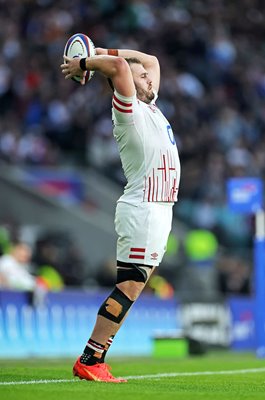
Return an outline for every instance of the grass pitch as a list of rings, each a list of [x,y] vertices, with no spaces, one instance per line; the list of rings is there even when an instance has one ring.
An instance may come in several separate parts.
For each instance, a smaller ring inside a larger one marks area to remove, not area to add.
[[[184,359],[161,359],[147,358],[111,359],[112,371],[115,376],[128,377],[128,383],[122,384],[88,382],[72,378],[72,365],[75,360],[52,360],[48,359],[18,360],[0,360],[0,400],[72,400],[83,399],[90,400],[94,399],[103,400],[170,400],[174,399],[185,400],[247,400],[265,399],[265,360],[259,360],[252,354],[222,353],[216,352],[200,357],[191,357]]]

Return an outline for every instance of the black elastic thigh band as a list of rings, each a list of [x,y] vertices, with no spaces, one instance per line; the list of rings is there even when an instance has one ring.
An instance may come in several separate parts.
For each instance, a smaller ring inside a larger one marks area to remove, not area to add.
[[[121,283],[127,281],[132,281],[145,283],[147,280],[148,276],[146,270],[142,267],[153,268],[153,266],[143,265],[135,263],[129,263],[118,261],[117,262],[117,283]]]

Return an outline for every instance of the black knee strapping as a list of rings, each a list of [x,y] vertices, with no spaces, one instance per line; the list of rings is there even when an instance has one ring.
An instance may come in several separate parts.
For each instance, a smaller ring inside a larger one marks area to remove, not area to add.
[[[101,306],[98,312],[98,315],[104,316],[106,318],[116,323],[120,323],[123,318],[133,303],[125,294],[116,287],[110,295],[104,302]]]
[[[143,282],[144,284],[147,280],[148,276],[146,271],[143,267],[141,264],[131,263],[124,263],[126,262],[117,261],[117,283],[121,283],[127,281]],[[152,266],[149,266],[145,265],[144,267],[147,267],[152,268]]]

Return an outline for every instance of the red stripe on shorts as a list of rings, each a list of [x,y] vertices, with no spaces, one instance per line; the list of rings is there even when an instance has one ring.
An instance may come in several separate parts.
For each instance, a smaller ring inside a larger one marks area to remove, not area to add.
[[[130,248],[130,251],[133,252],[145,252],[145,248]]]
[[[139,255],[135,254],[135,255],[130,254],[129,257],[131,259],[143,259],[146,257],[143,255]]]

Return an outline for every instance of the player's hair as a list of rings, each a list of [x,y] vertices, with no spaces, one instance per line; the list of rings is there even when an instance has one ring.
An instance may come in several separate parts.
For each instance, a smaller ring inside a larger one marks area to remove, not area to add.
[[[138,64],[143,65],[141,61],[137,58],[136,57],[133,57],[129,58],[125,58],[125,59],[129,65],[134,64]],[[108,83],[114,93],[114,87],[112,82],[110,78],[107,78]]]
[[[141,64],[142,66],[142,63],[139,59],[135,57],[130,57],[132,58],[125,58],[125,59],[129,65],[134,64]]]

